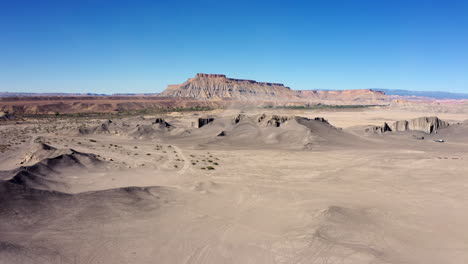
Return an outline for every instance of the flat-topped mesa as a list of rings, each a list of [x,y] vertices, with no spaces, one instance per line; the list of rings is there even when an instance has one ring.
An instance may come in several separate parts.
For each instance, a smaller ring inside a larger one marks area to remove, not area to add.
[[[195,76],[195,78],[224,78],[229,81],[238,82],[246,82],[250,83],[255,84],[270,86],[284,86],[284,84],[280,83],[264,82],[260,82],[253,80],[245,79],[227,78],[226,75],[222,74],[211,74],[201,73],[197,73]]]
[[[295,93],[289,88],[280,83],[266,82],[258,82],[254,80],[227,78],[226,75],[220,74],[215,74],[197,73],[194,77],[179,85],[169,85],[159,96],[172,97],[187,97],[207,100],[210,99],[224,99],[247,100],[285,100],[298,99]]]
[[[222,100],[226,99],[230,100],[262,102],[275,103],[291,102],[296,103],[300,102],[334,104],[382,105],[389,103],[389,97],[382,92],[369,89],[353,90],[293,90],[281,83],[271,82],[258,82],[254,80],[229,78],[222,74],[216,74],[198,73],[193,77],[181,84],[177,85],[170,85],[158,96],[167,97],[178,97],[193,98],[203,100]]]

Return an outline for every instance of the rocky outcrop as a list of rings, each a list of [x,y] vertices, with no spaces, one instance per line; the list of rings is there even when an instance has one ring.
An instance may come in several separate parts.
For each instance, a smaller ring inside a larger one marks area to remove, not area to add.
[[[445,128],[449,126],[448,122],[441,120],[438,117],[434,116],[432,117],[422,117],[409,120],[405,120],[397,121],[390,125],[386,123],[382,126],[376,126],[365,130],[368,131],[372,129],[374,133],[394,132],[399,131],[419,131],[424,132],[429,134],[433,133],[437,133],[439,129]]]
[[[325,122],[323,123],[328,123],[328,122],[325,118],[321,117],[315,117],[314,120],[316,121]]]
[[[172,128],[172,125],[167,122],[162,118],[156,118],[154,122],[153,121],[153,125],[156,124],[158,124],[160,128],[165,128],[169,129]]]
[[[435,117],[422,117],[414,119],[408,120],[404,120],[393,123],[392,127],[392,131],[407,131],[409,130],[420,131],[428,133],[432,133],[437,132],[441,128],[449,127],[448,123],[434,116]]]
[[[200,128],[214,121],[214,118],[199,118],[198,121],[198,128]]]
[[[270,126],[279,127],[284,123],[289,120],[293,118],[294,117],[285,116],[281,116],[273,115],[267,122],[267,126]]]
[[[236,124],[245,119],[246,119],[246,116],[244,114],[240,114],[238,115],[234,118],[233,123]]]
[[[388,123],[385,122],[384,125],[380,126],[371,126],[365,129],[366,132],[371,132],[380,134],[386,132],[391,132],[392,130],[388,124]]]
[[[292,116],[285,116],[271,115],[261,114],[261,115],[257,117],[257,122],[260,123],[264,123],[265,126],[270,126],[279,127],[284,123],[289,120],[294,119],[294,117]]]

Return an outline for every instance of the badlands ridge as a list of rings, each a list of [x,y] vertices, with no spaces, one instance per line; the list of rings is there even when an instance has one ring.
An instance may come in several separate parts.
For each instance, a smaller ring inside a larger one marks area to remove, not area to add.
[[[385,94],[370,90],[344,91],[294,91],[281,84],[232,79],[222,75],[199,74],[180,85],[170,86],[159,96],[50,96],[2,98],[0,120],[0,264],[177,263],[314,263],[387,264],[391,263],[448,264],[468,263],[468,215],[466,208],[468,201],[468,122],[465,102],[421,102],[393,101]]]

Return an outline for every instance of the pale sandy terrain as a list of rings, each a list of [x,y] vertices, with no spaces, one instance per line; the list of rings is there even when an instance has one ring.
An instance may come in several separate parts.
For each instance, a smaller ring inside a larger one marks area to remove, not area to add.
[[[378,108],[347,111],[273,110],[239,109],[193,113],[174,113],[161,116],[170,126],[155,120],[156,116],[134,117],[111,121],[83,118],[26,120],[18,123],[8,122],[1,124],[0,185],[0,263],[288,263],[468,263],[468,123],[456,124],[468,118],[463,114],[437,113],[437,117],[450,122],[451,126],[431,135],[412,131],[377,134],[364,133],[364,125],[381,125],[385,122],[435,115],[431,113]],[[198,117],[212,116],[216,120],[197,129]],[[329,121],[296,119],[292,116],[324,117]],[[289,118],[271,118],[273,113]],[[423,135],[424,141],[414,138]]]

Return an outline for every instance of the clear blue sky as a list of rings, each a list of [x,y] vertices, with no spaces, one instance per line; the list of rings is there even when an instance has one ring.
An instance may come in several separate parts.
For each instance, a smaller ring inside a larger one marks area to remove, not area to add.
[[[341,89],[380,88],[468,92],[468,1],[444,0],[361,0],[285,1],[180,1],[56,0],[0,0],[0,91],[21,92],[89,92],[100,93],[159,92],[169,84],[180,83],[198,72],[226,74],[231,77],[283,83],[294,89]]]

